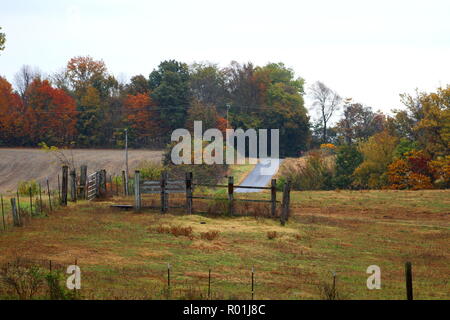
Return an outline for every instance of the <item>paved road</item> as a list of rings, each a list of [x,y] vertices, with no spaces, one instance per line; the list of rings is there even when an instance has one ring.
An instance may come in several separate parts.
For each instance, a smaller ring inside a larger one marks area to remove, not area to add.
[[[260,159],[259,163],[255,167],[248,175],[241,184],[243,186],[254,186],[263,187],[267,186],[270,182],[272,178],[277,172],[279,167],[283,160],[281,159],[270,159],[272,160],[264,159]],[[236,188],[235,192],[246,193],[255,192],[259,192],[263,190],[253,189]]]

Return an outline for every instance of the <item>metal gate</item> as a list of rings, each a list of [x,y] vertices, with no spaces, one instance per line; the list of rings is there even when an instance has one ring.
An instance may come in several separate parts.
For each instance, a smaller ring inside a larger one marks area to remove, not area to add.
[[[97,193],[99,180],[99,176],[98,172],[95,172],[87,176],[86,189],[86,197],[89,201],[94,199],[97,197]]]

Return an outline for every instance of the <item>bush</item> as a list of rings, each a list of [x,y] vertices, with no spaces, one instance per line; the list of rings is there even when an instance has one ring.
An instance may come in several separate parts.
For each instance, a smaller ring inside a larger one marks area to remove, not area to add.
[[[211,241],[217,239],[219,235],[219,231],[213,230],[214,231],[210,231],[204,232],[200,234],[201,238],[202,239]]]
[[[23,181],[19,182],[18,189],[19,194],[25,196],[29,196],[30,194],[30,188],[33,197],[39,193],[39,185],[35,180],[31,180],[29,181]]]
[[[335,162],[336,173],[334,179],[334,184],[333,182],[335,188],[346,189],[352,187],[353,179],[353,173],[356,168],[363,162],[363,155],[359,152],[355,146],[345,145],[338,148],[336,157]]]
[[[431,171],[429,166],[430,158],[422,151],[413,150],[413,151],[405,153],[403,158],[398,159],[388,166],[387,174],[389,178],[390,185],[389,188],[394,189],[410,189],[414,190],[425,189],[429,189],[433,188],[431,177]]]
[[[8,288],[9,288],[18,295],[19,299],[23,300],[28,299],[32,299],[40,290],[44,283],[44,272],[39,266],[35,265],[28,266],[24,265],[17,261],[15,264],[8,265],[0,270],[0,282],[4,284]]]
[[[430,161],[429,166],[435,180],[434,183],[436,187],[441,188],[450,188],[450,156],[445,156],[447,157],[442,157],[432,161]]]
[[[276,231],[270,231],[268,232],[267,233],[267,238],[270,240],[272,240],[276,238],[278,234],[277,233]]]
[[[137,171],[138,170],[139,170],[141,175],[141,179],[146,180],[160,180],[162,172],[163,172],[164,168],[161,164],[153,162],[154,161],[144,161],[139,164]]]
[[[332,157],[326,156],[321,152],[310,152],[305,161],[300,163],[300,161],[288,163],[282,167],[281,174],[285,179],[292,181],[292,188],[295,190],[329,190],[333,188],[332,180],[333,178],[333,164]]]
[[[54,300],[71,300],[75,299],[75,291],[67,289],[65,285],[65,279],[62,273],[58,271],[51,271],[44,277],[47,283],[49,299]],[[63,285],[60,284],[63,283]]]

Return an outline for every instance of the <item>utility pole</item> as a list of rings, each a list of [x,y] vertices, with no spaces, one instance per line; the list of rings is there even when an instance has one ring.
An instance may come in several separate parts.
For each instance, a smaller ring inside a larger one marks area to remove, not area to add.
[[[129,195],[128,184],[129,171],[128,164],[128,129],[125,129],[125,163],[126,167],[125,184],[125,191],[127,197]]]
[[[227,109],[227,130],[228,128],[229,118],[229,114],[230,104],[228,104],[226,105]]]

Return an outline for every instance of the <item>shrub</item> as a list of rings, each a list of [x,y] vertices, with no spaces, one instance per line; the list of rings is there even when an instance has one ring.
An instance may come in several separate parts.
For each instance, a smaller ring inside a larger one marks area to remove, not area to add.
[[[435,180],[434,183],[437,187],[442,188],[449,188],[450,186],[450,156],[446,156],[432,161],[430,161],[429,166],[430,170],[432,173]]]
[[[9,288],[16,293],[20,300],[31,299],[35,296],[44,283],[44,272],[39,266],[35,265],[28,266],[21,263],[18,261],[14,263],[5,267],[0,270],[0,280],[5,286]]]
[[[289,162],[282,166],[281,175],[286,179],[292,181],[292,188],[295,190],[328,190],[332,189],[333,167],[333,162],[331,157],[327,156],[320,152],[310,152],[304,161]]]
[[[277,233],[276,231],[270,231],[268,232],[267,233],[267,238],[270,240],[272,240],[276,238],[278,234]]]
[[[323,300],[339,300],[340,298],[339,292],[338,291],[334,283],[333,284],[325,283],[321,283],[319,286],[320,295]]]
[[[193,232],[193,231],[192,227],[173,226],[170,229],[170,233],[175,236],[177,237],[180,236],[184,236],[189,238],[193,238],[192,234]]]
[[[216,239],[217,238],[218,238],[220,232],[216,230],[214,230],[210,231],[204,232],[200,234],[202,240],[207,240],[211,241]]]
[[[35,180],[32,180],[28,181],[23,181],[19,182],[18,189],[19,194],[25,196],[29,196],[30,194],[30,188],[31,190],[32,196],[34,196],[38,194],[39,190],[39,185]]]
[[[150,180],[158,180],[161,178],[161,174],[164,169],[164,168],[161,164],[151,161],[144,161],[139,164],[137,171],[138,170],[139,170],[141,175],[141,179]]]
[[[414,190],[425,189],[429,189],[433,188],[431,177],[431,171],[429,166],[430,158],[421,151],[412,150],[414,151],[405,153],[403,158],[398,159],[388,166],[387,174],[389,178],[390,185],[389,188],[394,189],[410,189]]]
[[[62,273],[58,271],[50,271],[45,277],[48,289],[48,295],[51,300],[71,300],[75,299],[75,291],[69,290],[66,287],[64,282],[65,279]],[[63,285],[60,284],[63,283]]]
[[[334,179],[334,187],[344,189],[351,188],[353,181],[353,173],[356,168],[362,163],[363,159],[362,155],[355,146],[345,145],[338,148],[336,157],[335,162],[336,173]]]

